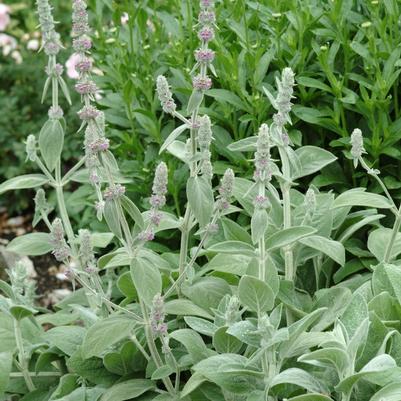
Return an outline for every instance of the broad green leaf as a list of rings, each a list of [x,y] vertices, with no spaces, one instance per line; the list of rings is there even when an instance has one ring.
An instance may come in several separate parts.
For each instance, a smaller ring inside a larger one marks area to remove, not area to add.
[[[207,270],[227,273],[234,274],[240,276],[244,275],[246,272],[251,259],[249,256],[232,254],[221,253],[213,257],[207,265]]]
[[[187,192],[188,202],[194,215],[198,222],[201,227],[205,227],[210,221],[213,213],[214,201],[213,193],[211,185],[205,177],[198,176],[196,177],[190,177],[187,182]]]
[[[194,110],[198,108],[201,104],[203,100],[204,94],[203,96],[203,92],[197,90],[193,90],[193,91],[188,101],[187,110],[188,114],[192,114]]]
[[[128,337],[134,326],[135,322],[130,318],[122,316],[112,316],[98,321],[89,328],[83,340],[82,347],[82,357],[86,359],[95,356],[101,357],[108,348],[125,338]]]
[[[189,329],[181,329],[170,333],[170,337],[183,344],[190,356],[192,360],[193,364],[203,360],[209,356],[211,351],[207,348],[201,336],[196,331]]]
[[[69,373],[62,376],[57,387],[52,394],[50,398],[50,400],[54,400],[59,399],[69,394],[77,388],[79,384],[78,381],[78,376],[74,374],[69,374]]]
[[[142,258],[138,257],[131,261],[131,268],[130,268],[132,279],[134,283],[136,289],[139,296],[148,306],[152,305],[153,298],[162,291],[162,278],[160,272],[157,267]]]
[[[260,239],[264,238],[265,233],[267,229],[268,221],[268,215],[266,210],[262,209],[256,209],[253,214],[251,220],[251,225],[252,241],[255,245]]]
[[[56,166],[57,162],[60,160],[63,147],[64,139],[64,130],[59,120],[55,119],[49,119],[42,128],[40,132],[38,141],[41,154],[43,158],[48,169],[52,172]]]
[[[257,327],[253,323],[248,320],[243,320],[233,324],[228,328],[227,333],[235,337],[244,343],[252,346],[258,348],[260,348],[261,335],[257,331]]]
[[[209,311],[214,308],[217,308],[222,298],[227,294],[231,294],[231,289],[228,283],[224,280],[222,278],[209,276],[210,277],[201,277],[197,279],[190,285],[188,284],[182,285],[182,290],[183,294],[193,302],[204,309]]]
[[[212,316],[208,312],[196,305],[192,302],[188,300],[182,299],[175,299],[177,300],[172,300],[165,303],[165,312],[168,314],[181,316],[197,316],[209,319],[212,319]]]
[[[213,245],[208,248],[207,247],[207,251],[219,253],[230,254],[236,254],[254,257],[255,255],[255,251],[253,246],[247,243],[242,242],[238,241],[224,241],[226,242],[221,242]]]
[[[355,292],[352,297],[351,301],[342,315],[340,319],[343,324],[347,330],[350,340],[356,332],[358,328],[362,323],[368,316],[368,309],[367,304],[363,296]]]
[[[383,262],[390,239],[392,235],[392,229],[381,227],[369,233],[367,245],[370,252],[377,258],[379,262]],[[395,240],[392,247],[390,256],[388,261],[390,262],[396,258],[401,252],[401,233],[397,233]]]
[[[108,246],[112,240],[115,234],[106,232],[104,233],[92,233],[91,236],[92,245],[95,247],[104,248]]]
[[[221,354],[204,359],[193,367],[193,370],[197,373],[202,375],[212,382],[226,390],[238,394],[243,394],[249,392],[263,383],[264,374],[260,371],[253,370],[247,367],[248,359],[240,355],[234,354]]]
[[[67,366],[70,372],[75,373],[83,378],[88,380],[93,383],[100,384],[105,386],[109,386],[116,382],[119,376],[115,375],[110,372],[104,367],[102,359],[94,357],[88,359],[84,359],[81,354],[81,350],[77,349],[71,356],[67,361]]]
[[[46,184],[49,180],[45,175],[41,174],[26,174],[28,175],[23,175],[12,178],[4,182],[0,186],[0,195],[8,191],[12,190],[21,189],[34,188]]]
[[[297,83],[300,85],[307,87],[316,88],[331,93],[331,88],[320,80],[313,78],[302,76],[296,78]]]
[[[214,333],[213,340],[213,345],[215,350],[219,353],[239,353],[243,345],[241,341],[234,336],[230,335],[227,330],[227,327],[221,327]]]
[[[12,314],[15,319],[20,320],[26,317],[31,316],[37,313],[38,311],[30,307],[23,305],[14,305],[10,307],[10,313]]]
[[[384,266],[384,270],[386,274],[391,287],[386,289],[389,290],[392,288],[395,296],[400,304],[401,304],[401,273],[400,266],[398,266],[390,264],[385,264]]]
[[[121,239],[122,237],[122,233],[120,221],[120,213],[119,208],[120,208],[118,204],[115,200],[111,200],[106,202],[105,203],[104,212],[103,214],[105,218],[107,224],[111,232],[117,237]]]
[[[329,393],[328,388],[321,382],[309,373],[304,370],[297,368],[290,368],[283,371],[274,377],[271,382],[271,387],[280,384],[294,384],[301,387],[306,389],[311,392],[318,393]]]
[[[347,354],[343,349],[339,348],[331,347],[320,349],[303,355],[298,358],[298,362],[304,362],[309,363],[316,366],[323,367],[334,367],[337,372],[343,372],[349,365],[351,363]]]
[[[251,111],[248,105],[243,101],[237,95],[232,92],[225,89],[212,89],[206,92],[206,96],[211,96],[219,102],[220,101],[228,103],[240,110],[251,112]]]
[[[271,251],[275,249],[278,249],[291,244],[305,237],[312,235],[317,231],[315,228],[306,226],[300,226],[296,227],[285,229],[279,231],[267,238],[266,243],[266,248]]]
[[[133,220],[139,227],[142,230],[145,226],[142,215],[140,211],[134,203],[125,195],[121,197],[121,204],[123,208],[129,215]]]
[[[58,347],[61,351],[70,356],[78,349],[82,342],[85,335],[86,331],[83,327],[77,326],[58,326],[46,331],[43,337],[52,346]]]
[[[186,124],[184,124],[174,129],[166,139],[160,148],[159,153],[160,154],[174,141],[187,129],[190,127]]]
[[[357,373],[347,377],[339,383],[336,387],[336,391],[341,391],[346,393],[350,392],[358,380],[362,379],[375,382],[375,376],[380,377],[384,375],[392,369],[396,367],[396,363],[392,357],[386,354],[382,354],[374,358]]]
[[[155,384],[151,380],[143,379],[133,379],[115,384],[104,392],[104,393],[100,399],[100,401],[123,401],[138,397],[142,394],[148,391],[155,389]]]
[[[167,365],[164,365],[158,368],[152,373],[151,380],[159,380],[167,377],[171,375],[174,371],[171,367]]]
[[[274,305],[275,296],[272,290],[268,284],[252,276],[244,275],[241,279],[238,288],[238,295],[240,300],[242,304],[252,311],[260,313],[268,311],[272,309]]]
[[[319,394],[315,394],[309,393],[307,394],[306,394],[290,398],[288,401],[333,401],[333,399],[327,396]]]
[[[8,385],[9,381],[9,375],[11,371],[12,365],[13,356],[12,353],[8,352],[0,352],[0,397],[3,395]]]
[[[138,369],[138,358],[137,353],[138,351],[134,344],[130,341],[127,341],[121,348],[118,352],[114,351],[106,353],[103,358],[103,363],[106,368],[111,372],[122,376],[133,373],[134,371]]]
[[[312,235],[305,238],[300,239],[299,242],[309,247],[317,250],[323,253],[328,256],[336,262],[342,266],[345,264],[345,251],[344,247],[340,242],[329,239],[321,236],[316,235]]]
[[[53,249],[50,243],[50,238],[49,234],[45,233],[29,233],[16,238],[11,241],[7,246],[7,251],[14,252],[20,255],[36,256],[41,255],[48,253]]]
[[[185,384],[181,392],[181,398],[183,398],[187,396],[203,383],[207,380],[204,376],[198,373],[193,373]]]
[[[401,399],[401,381],[389,384],[381,389],[372,396],[369,401],[400,401]]]
[[[392,207],[392,205],[389,200],[385,197],[381,195],[373,193],[365,192],[361,190],[348,190],[339,195],[334,201],[333,208],[353,206],[362,206],[376,208],[381,208],[388,209]]]
[[[228,149],[232,151],[244,151],[242,152],[249,151],[253,151],[253,153],[256,149],[256,145],[258,137],[256,136],[252,136],[240,140],[235,142],[228,145]]]
[[[214,333],[218,328],[215,324],[207,320],[201,318],[190,316],[185,316],[184,319],[187,325],[194,330],[199,333],[207,336],[212,337]]]

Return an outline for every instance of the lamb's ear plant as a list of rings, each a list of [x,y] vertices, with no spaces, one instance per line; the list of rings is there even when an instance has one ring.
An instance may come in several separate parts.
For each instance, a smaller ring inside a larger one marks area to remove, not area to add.
[[[363,188],[355,188],[336,197],[332,192],[320,192],[312,183],[304,194],[297,185],[336,159],[330,152],[314,146],[293,147],[289,128],[295,78],[291,68],[285,68],[277,82],[277,94],[264,90],[276,113],[259,128],[257,135],[231,144],[231,150],[249,154],[255,167],[252,179],[234,176],[234,166],[224,171],[218,184],[214,176],[211,151],[213,128],[211,116],[201,115],[205,91],[212,85],[207,70],[217,75],[212,66],[214,52],[207,47],[215,32],[215,14],[212,0],[201,0],[197,28],[201,46],[195,53],[196,63],[192,73],[193,93],[181,111],[164,76],[156,78],[156,89],[163,111],[183,123],[172,132],[161,148],[181,160],[189,171],[184,217],[179,218],[163,210],[168,200],[168,167],[163,161],[156,167],[148,211],[141,212],[125,192],[118,166],[111,152],[104,113],[95,106],[96,85],[92,78],[91,42],[87,4],[82,0],[73,0],[73,46],[79,57],[79,79],[74,88],[82,97],[82,109],[77,113],[82,123],[77,136],[84,136],[85,155],[62,176],[61,155],[66,127],[58,101],[59,88],[69,97],[56,56],[61,48],[48,0],[37,0],[44,41],[43,47],[49,58],[44,95],[51,87],[52,101],[48,120],[37,138],[30,134],[26,144],[28,161],[36,163],[42,173],[18,177],[1,184],[0,191],[36,187],[34,226],[48,229],[15,238],[7,248],[22,255],[42,255],[50,252],[62,264],[75,287],[73,293],[55,305],[53,312],[42,308],[35,303],[34,286],[22,261],[9,270],[10,284],[0,281],[0,335],[0,400],[81,400],[120,401],[131,399],[165,401],[169,400],[266,401],[290,400],[339,401],[398,399],[400,387],[401,340],[399,318],[401,307],[401,275],[397,258],[401,250],[399,243],[400,213],[379,176],[363,158],[364,149],[360,130],[352,133],[351,157],[380,183],[386,196],[366,192]],[[92,188],[93,217],[109,228],[105,232],[74,231],[63,189],[73,181],[84,182]],[[157,239],[160,231],[177,230],[181,236],[178,253]],[[376,209],[386,209],[396,215],[393,229],[369,229],[385,216]],[[367,251],[354,235],[360,229],[369,235]],[[49,205],[43,186],[55,192],[56,208]],[[115,247],[97,258],[98,248]],[[348,253],[361,258],[363,263],[356,259],[347,260]],[[188,140],[178,140],[186,132]],[[364,208],[351,212],[352,207]]]

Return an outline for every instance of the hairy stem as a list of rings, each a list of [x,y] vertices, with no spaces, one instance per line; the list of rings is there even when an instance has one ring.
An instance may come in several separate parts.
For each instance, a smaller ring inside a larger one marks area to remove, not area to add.
[[[18,362],[21,368],[21,372],[24,378],[26,384],[30,393],[36,389],[29,372],[28,363],[25,353],[20,325],[20,321],[16,319],[12,319],[14,320],[14,331],[16,343],[18,351]]]

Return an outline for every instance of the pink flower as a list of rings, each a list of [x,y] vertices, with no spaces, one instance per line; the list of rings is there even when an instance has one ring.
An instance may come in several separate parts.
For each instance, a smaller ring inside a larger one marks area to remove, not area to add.
[[[9,15],[10,9],[7,5],[3,4],[0,4],[0,31],[4,31],[7,27],[10,22],[10,17]]]
[[[6,34],[0,33],[0,45],[3,49],[2,53],[3,53],[4,56],[8,56],[17,46],[17,42],[16,39],[11,36]]]
[[[79,78],[79,74],[76,70],[76,66],[81,60],[81,56],[77,53],[73,53],[66,62],[65,64],[67,69],[67,75],[72,79],[77,79]]]

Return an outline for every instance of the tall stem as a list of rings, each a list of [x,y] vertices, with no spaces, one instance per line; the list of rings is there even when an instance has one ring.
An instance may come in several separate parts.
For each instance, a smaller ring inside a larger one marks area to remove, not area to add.
[[[259,239],[258,243],[259,257],[259,270],[258,268],[259,275],[259,279],[263,281],[267,280],[266,273],[265,261],[266,257],[265,244],[265,239],[264,235]],[[260,197],[261,196],[263,200],[265,197],[265,186],[264,182],[259,182],[258,186],[259,190],[258,192]]]
[[[142,300],[140,300],[140,305],[143,318],[145,324],[144,329],[147,342],[150,353],[155,364],[157,368],[163,367],[163,362],[158,351],[155,343],[153,334],[151,330],[148,315],[147,308]],[[175,391],[171,379],[169,377],[161,379],[163,382],[170,395],[175,396]]]
[[[282,170],[285,182],[280,185],[282,193],[283,199],[283,211],[284,229],[287,229],[291,227],[291,209],[290,188],[291,174],[290,170],[290,166],[287,153],[283,147],[279,147],[279,151],[282,164]],[[293,252],[290,246],[284,249],[285,263],[285,279],[293,281],[295,278],[296,273],[294,265],[293,256]]]
[[[26,358],[25,353],[21,331],[20,325],[20,321],[14,318],[14,331],[16,343],[18,351],[18,361],[21,368],[22,374],[29,391],[31,392],[36,389],[29,372],[28,366],[28,362]]]
[[[390,261],[391,257],[391,252],[395,242],[398,233],[399,233],[401,222],[401,206],[400,206],[397,217],[396,218],[394,223],[390,240],[387,245],[383,262],[387,263]]]

